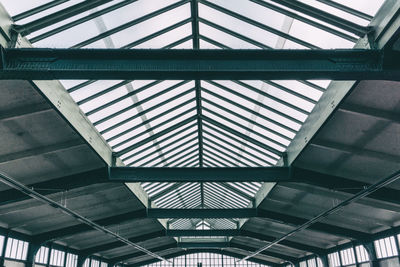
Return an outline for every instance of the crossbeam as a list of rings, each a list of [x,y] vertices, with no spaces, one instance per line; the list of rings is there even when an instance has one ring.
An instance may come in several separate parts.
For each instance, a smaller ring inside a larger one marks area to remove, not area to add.
[[[217,230],[211,229],[213,230],[166,230],[166,234],[167,236],[178,237],[183,237],[202,236],[238,236],[240,233],[240,231],[236,229],[223,229]]]
[[[355,80],[399,80],[400,58],[400,52],[395,51],[348,49],[314,50],[195,50],[175,49],[171,50],[109,49],[59,49],[37,48],[1,48],[0,79],[17,79],[40,80],[65,79],[120,79],[124,80],[137,79],[181,79],[185,80],[234,79],[299,79],[303,80],[314,79]]]
[[[149,218],[157,218],[161,219],[172,218],[244,218],[257,217],[257,209],[253,208],[226,209],[177,209],[154,208],[146,210]]]
[[[265,167],[243,168],[238,167],[222,168],[166,168],[162,167],[158,168],[134,167],[109,167],[109,181],[120,182],[272,182],[293,181],[291,175],[291,171],[289,167]]]

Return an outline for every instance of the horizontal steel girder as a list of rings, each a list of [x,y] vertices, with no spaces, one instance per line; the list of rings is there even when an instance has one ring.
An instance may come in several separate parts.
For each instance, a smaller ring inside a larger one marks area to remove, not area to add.
[[[165,218],[246,218],[257,217],[257,209],[253,208],[226,209],[177,209],[153,208],[151,209],[147,209],[147,213],[149,218],[160,218],[158,219]]]
[[[172,50],[104,49],[59,49],[37,48],[1,48],[0,79],[17,79],[40,80],[65,79],[121,79],[125,80],[134,79],[181,79],[185,80],[230,79],[299,79],[366,80],[399,80],[400,52],[394,51],[366,50],[351,49],[329,50],[182,50],[176,49]]]
[[[109,178],[111,181],[130,182],[270,182],[293,181],[291,175],[291,169],[288,167],[262,167],[242,168],[238,167],[222,168],[168,168],[124,167],[109,167]]]
[[[182,237],[201,236],[236,236],[240,235],[240,231],[235,229],[224,229],[222,230],[166,230],[166,234],[167,236],[178,237]]]

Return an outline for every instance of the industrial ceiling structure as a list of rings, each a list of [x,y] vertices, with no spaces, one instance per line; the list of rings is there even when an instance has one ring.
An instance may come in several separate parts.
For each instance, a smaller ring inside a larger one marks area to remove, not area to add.
[[[187,259],[189,253],[208,253],[217,259],[221,255],[236,259],[234,265],[254,263],[271,266],[306,263],[300,267],[346,266],[341,249],[353,248],[354,265],[365,252],[373,265],[379,256],[373,241],[400,233],[400,172],[400,55],[399,50],[400,2],[393,0],[366,1],[318,0],[164,0],[39,0],[21,4],[11,0],[1,0],[0,17],[0,192],[0,260],[8,260],[6,240],[19,239],[30,243],[24,261],[33,264],[43,249],[65,251],[64,264],[48,264],[61,267],[100,267],[85,260],[91,259],[113,265],[141,266],[161,262],[159,266],[186,266],[167,262],[175,257]],[[67,265],[67,252],[76,256],[75,265]],[[336,266],[333,254],[340,250]],[[396,237],[397,255],[400,241]]]

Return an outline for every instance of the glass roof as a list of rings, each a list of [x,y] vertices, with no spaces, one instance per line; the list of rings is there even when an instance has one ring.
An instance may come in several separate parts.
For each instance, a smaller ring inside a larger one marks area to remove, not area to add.
[[[273,166],[278,162],[329,84],[326,80],[301,81],[237,80],[188,81],[166,80],[66,80],[61,82],[89,119],[127,166],[166,167],[217,167],[238,166],[242,167]],[[357,40],[368,31],[367,26],[384,0],[367,1],[363,0],[234,0],[116,0],[112,1],[52,0],[24,1],[23,5],[13,0],[0,0],[13,17],[21,32],[36,47],[64,48],[189,49],[317,49],[352,48]],[[141,183],[151,200],[162,208],[241,208],[250,206],[261,183]],[[178,229],[233,229],[238,227],[238,219],[205,219],[201,220],[175,219],[169,221],[170,228]]]

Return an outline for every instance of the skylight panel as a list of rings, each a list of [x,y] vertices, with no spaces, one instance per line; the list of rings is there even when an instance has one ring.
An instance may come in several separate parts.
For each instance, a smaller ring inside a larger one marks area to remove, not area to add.
[[[167,150],[165,146],[160,147],[159,149],[155,150],[151,153],[148,153],[144,158],[128,163],[131,165],[138,166],[147,165],[153,160],[156,158],[161,157],[165,158],[164,157],[176,151],[181,145],[185,145],[197,139],[197,133],[193,133],[182,139],[177,142],[171,143],[175,146],[168,147],[168,149]],[[157,152],[159,153],[154,153]]]
[[[255,26],[237,18],[205,5],[204,5],[202,1],[199,5],[199,16],[204,19],[211,22],[238,33],[248,38],[252,39],[265,45],[271,47],[273,47],[277,40],[278,36],[259,27]],[[244,48],[240,47],[232,46],[232,43],[228,43],[223,41],[223,39],[216,39],[226,44],[231,47],[236,48]],[[283,18],[283,16],[279,14],[275,17],[279,22],[279,18]],[[200,28],[200,33],[204,34],[203,33]],[[207,36],[212,38],[212,36],[206,35]],[[217,4],[217,6],[223,6],[221,5]]]
[[[171,150],[173,151],[175,148],[184,142],[186,142],[190,140],[194,140],[194,138],[197,138],[197,132],[192,129],[187,133],[185,133],[182,136],[178,134],[179,136],[175,141],[167,143],[163,142],[162,142],[163,144],[161,147],[161,141],[156,141],[159,147],[156,150],[155,148],[151,149],[147,149],[143,152],[132,158],[132,160],[128,162],[131,165],[140,165],[144,160],[148,160],[154,158],[158,155],[158,156],[163,155],[168,151]],[[162,139],[162,141],[168,140],[169,138],[165,139]]]
[[[206,135],[204,131],[203,137],[205,141],[211,143],[213,146],[218,147],[223,151],[228,154],[231,153],[234,157],[236,162],[246,162],[244,163],[250,166],[260,166],[263,165],[259,163],[254,161],[250,158],[244,157],[241,156],[242,150],[238,147],[234,147],[225,143],[220,143],[215,139],[211,136]]]
[[[133,26],[123,30],[109,36],[114,40],[116,48],[117,47],[131,46],[131,43],[136,41],[149,35],[150,34],[157,32],[166,27],[171,26],[190,17],[190,6],[187,2],[187,4],[180,6],[162,14],[156,16],[148,19]],[[121,23],[110,26],[107,25],[110,20],[115,20],[115,16],[108,15],[103,17],[108,29],[112,29],[113,28],[123,24]],[[153,42],[153,47],[161,47],[167,44],[173,40],[166,40],[162,43],[160,43],[161,39],[158,39],[158,42]],[[125,14],[122,14],[122,16],[126,16],[126,21],[129,21],[133,20],[131,11],[126,10]],[[186,34],[190,32],[190,31],[187,27],[185,32],[181,32],[182,37]],[[153,6],[164,5],[164,1],[159,3]],[[87,46],[92,48],[94,43]],[[135,15],[142,12],[134,12],[134,16]],[[149,5],[145,3],[144,5],[148,7]],[[170,0],[165,2],[171,2]],[[143,47],[144,44],[140,45]],[[129,15],[127,14],[129,11]],[[148,45],[151,43],[147,43]]]
[[[264,160],[258,156],[250,153],[245,153],[245,155],[242,154],[246,151],[243,150],[243,145],[246,145],[246,143],[236,143],[235,141],[231,141],[228,139],[226,140],[215,135],[219,133],[212,132],[212,130],[205,129],[205,127],[203,127],[204,130],[203,137],[206,138],[216,144],[220,144],[221,145],[240,156],[239,158],[244,158],[248,161],[258,166],[263,166],[266,164]],[[267,165],[269,165],[268,162]]]
[[[236,166],[250,166],[240,161],[238,162],[236,158],[228,152],[228,153],[219,147],[213,145],[209,145],[207,140],[204,140],[204,149],[208,151],[208,152],[218,156],[219,159],[223,159],[227,162],[232,166],[238,165]]]
[[[203,109],[203,114],[208,117],[215,120],[220,123],[242,134],[246,135],[259,142],[264,144],[266,149],[269,153],[267,152],[270,156],[278,158],[281,153],[285,151],[286,148],[275,143],[274,140],[268,138],[257,132],[252,129],[248,128],[245,122],[243,126],[243,124],[239,124],[235,119],[231,119],[225,116],[228,116],[220,110],[217,110],[211,106],[209,110],[205,104]]]
[[[105,90],[122,82],[121,80],[101,80],[93,82],[93,83],[83,87],[80,89],[76,91],[70,93],[73,99],[77,102],[81,101]],[[82,81],[78,80],[74,83],[67,82],[67,80],[64,80],[60,82],[65,86],[65,88],[73,87],[71,85],[75,84],[76,85],[81,83]]]
[[[312,87],[305,84],[299,81],[289,80],[275,80],[271,81],[279,85],[284,86],[290,90],[291,90],[311,99],[315,101],[319,100],[323,93],[322,91],[317,90]]]
[[[367,2],[362,0],[354,0],[350,1],[342,0],[336,0],[332,1],[357,10],[363,12],[372,16],[375,15],[378,10],[383,4],[384,0],[380,0],[370,1]],[[361,25],[367,25],[369,21],[350,14],[350,13],[342,11],[338,9],[328,5],[324,4],[323,1],[307,0],[301,0],[301,2],[308,4],[330,13]]]
[[[184,160],[191,156],[198,155],[198,145],[196,141],[194,142],[189,147],[189,144],[186,148],[186,150],[181,153],[177,153],[174,155],[166,159],[166,163],[163,165],[166,167],[172,167],[176,165],[174,164],[178,164]]]
[[[152,145],[152,142],[147,142],[143,144],[141,144],[137,147],[133,148],[132,149],[131,151],[121,156],[122,160],[127,164],[130,163],[127,161],[133,159],[136,157],[141,153],[145,152],[146,151],[148,147]],[[192,123],[178,128],[166,134],[161,138],[157,139],[158,143],[161,143],[166,141],[174,135],[182,133],[185,131],[192,131],[193,128],[195,124],[196,125],[193,121]]]
[[[267,48],[268,46],[253,40],[250,38],[234,32],[233,30],[227,29],[216,24],[215,25],[209,22],[208,20],[200,18],[199,29],[201,35],[210,40],[214,40],[224,46],[227,47],[239,49],[259,49],[265,47]]]
[[[180,122],[184,120],[194,116],[196,113],[196,109],[197,108],[193,107],[189,109],[188,109],[183,112],[172,117],[167,120],[160,122],[159,124],[151,123],[154,129],[154,133],[158,133],[170,127],[175,125]]]
[[[271,155],[262,147],[257,146],[259,145],[249,144],[251,143],[246,141],[248,140],[243,140],[242,138],[234,136],[234,135],[228,132],[223,129],[220,129],[207,123],[203,123],[205,125],[212,130],[214,134],[218,135],[221,138],[227,138],[233,140],[233,142],[236,142],[242,145],[248,146],[251,147],[250,152],[268,162],[273,162],[275,157],[271,157]]]
[[[214,111],[219,112],[225,117],[247,126],[249,128],[266,137],[267,139],[280,146],[287,146],[290,142],[291,139],[283,135],[276,131],[272,131],[267,127],[263,124],[257,121],[257,117],[250,116],[246,117],[246,112],[242,112],[239,108],[232,108],[236,111],[232,112],[228,103],[228,106],[224,103],[217,104],[215,103],[219,101],[210,96],[206,96],[211,99],[215,101],[210,101],[206,99],[203,102],[203,106],[209,109]]]
[[[239,183],[236,183],[228,182],[228,184],[234,187],[244,193],[251,197],[254,197],[255,195],[256,194],[247,188],[243,186]]]
[[[323,49],[344,48],[351,48],[354,46],[354,42],[344,39],[312,26],[302,22],[295,20],[292,25],[290,32],[292,36],[306,40],[316,46]]]

